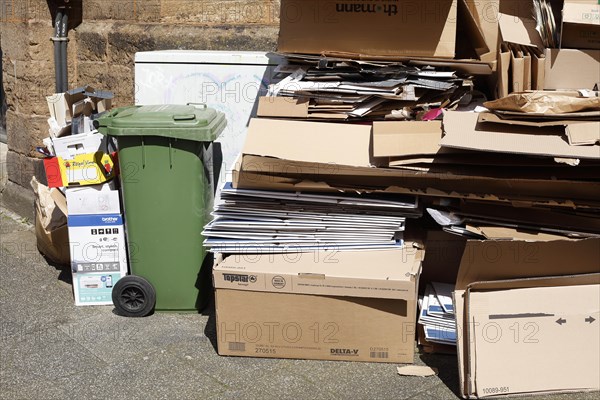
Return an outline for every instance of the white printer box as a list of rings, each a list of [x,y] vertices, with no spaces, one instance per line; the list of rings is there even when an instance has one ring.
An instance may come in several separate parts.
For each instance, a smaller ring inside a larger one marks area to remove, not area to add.
[[[103,184],[77,187],[70,187],[66,188],[66,195],[68,215],[85,215],[108,214],[121,214],[121,210],[119,198],[119,192],[116,188],[116,184],[114,180]]]
[[[119,199],[119,191],[114,189],[114,184],[109,182],[105,184],[75,188],[67,188],[66,192],[68,216],[68,227],[74,292],[76,305],[112,305],[111,295],[112,287],[116,281],[127,274],[128,269],[127,252],[123,219]]]

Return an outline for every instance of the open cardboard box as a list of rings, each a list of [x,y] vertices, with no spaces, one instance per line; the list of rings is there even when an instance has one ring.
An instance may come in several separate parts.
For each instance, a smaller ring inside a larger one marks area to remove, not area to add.
[[[538,241],[508,240],[467,241],[459,269],[454,296],[454,307],[457,319],[459,376],[461,394],[466,398],[482,398],[508,395],[599,390],[600,386],[600,314],[600,239]]]
[[[453,58],[455,54],[455,47],[457,0],[415,0],[403,1],[393,0],[377,4],[360,0],[335,1],[293,0],[282,0],[281,5],[280,30],[278,48],[280,52],[315,54],[347,54],[352,57],[362,55],[441,57]]]
[[[107,91],[98,91],[90,86],[84,86],[75,88],[63,93],[57,93],[46,97],[47,103],[49,110],[50,116],[55,119],[60,128],[64,128],[71,123],[74,117],[82,113],[90,114],[93,111],[100,113],[106,111],[111,108],[112,104],[113,94]],[[66,132],[62,132],[58,135],[66,134]]]
[[[290,55],[308,54],[364,60],[401,61],[423,66],[450,67],[467,74],[491,75],[495,68],[497,27],[497,10],[498,0],[475,1],[471,0],[414,0],[406,1],[392,0],[378,3],[359,0],[351,0],[346,2],[306,0],[283,0],[281,4],[278,52]],[[457,35],[461,46],[457,47]]]
[[[216,310],[218,351],[220,355],[280,358],[409,363],[414,361],[417,293],[423,252],[407,243],[403,248],[390,250],[340,251],[321,251],[298,253],[219,256],[213,270]]]
[[[560,45],[561,48],[588,49],[600,50],[600,4],[595,0],[565,0],[562,11],[562,21]]]

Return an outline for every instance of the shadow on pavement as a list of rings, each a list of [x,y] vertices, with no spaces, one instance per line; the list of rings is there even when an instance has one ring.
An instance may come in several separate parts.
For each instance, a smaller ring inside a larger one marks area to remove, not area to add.
[[[209,316],[204,331],[205,335],[209,340],[216,353],[217,351],[217,345],[216,322],[215,299],[214,293],[214,289],[211,292],[209,303],[205,309],[201,312],[203,316],[204,315]]]
[[[439,378],[458,398],[460,398],[458,373],[457,368],[457,359],[456,355],[436,354],[419,354],[419,358],[429,367],[437,369]]]

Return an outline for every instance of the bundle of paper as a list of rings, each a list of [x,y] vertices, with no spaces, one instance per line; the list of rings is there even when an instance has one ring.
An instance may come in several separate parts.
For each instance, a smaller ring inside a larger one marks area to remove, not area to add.
[[[553,10],[548,0],[533,0],[534,16],[536,23],[536,29],[539,33],[544,43],[547,48],[557,48],[560,40],[559,30],[557,28]]]
[[[437,282],[433,282],[427,285],[424,294],[419,297],[419,314],[418,323],[424,328],[425,338],[428,342],[453,345],[456,344],[457,336],[456,322],[452,299],[452,293],[454,290],[454,285]]]
[[[288,64],[277,72],[290,74],[278,83],[270,86],[268,96],[259,101],[258,115],[265,117],[283,117],[340,120],[422,119],[423,114],[429,110],[443,107],[452,109],[473,90],[473,83],[470,78],[458,76],[456,72],[440,68],[411,66],[396,62],[365,62],[343,59],[332,59],[322,58],[314,61],[306,60],[302,63]]]
[[[271,253],[287,251],[306,251],[318,249],[375,249],[402,246],[402,234],[406,217],[420,217],[420,211],[415,197],[364,196],[309,194],[297,192],[283,192],[263,190],[250,190],[234,189],[230,183],[226,183],[221,192],[222,203],[216,206],[213,212],[214,220],[205,227],[203,234],[206,238],[204,245],[214,252],[225,253]]]

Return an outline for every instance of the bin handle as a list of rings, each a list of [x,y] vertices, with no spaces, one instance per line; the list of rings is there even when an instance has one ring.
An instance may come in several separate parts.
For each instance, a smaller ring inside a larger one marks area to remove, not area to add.
[[[174,168],[173,167],[172,156],[172,142],[170,138],[169,139],[169,155],[170,169]]]
[[[142,167],[144,170],[145,166],[145,161],[146,159],[145,154],[145,150],[144,143],[145,145],[144,136],[141,137],[142,156]]]
[[[206,103],[201,103],[189,102],[185,105],[191,105],[195,107],[196,108],[200,108],[200,107],[197,106],[203,106],[201,107],[202,109],[206,109],[207,107]]]

